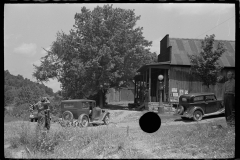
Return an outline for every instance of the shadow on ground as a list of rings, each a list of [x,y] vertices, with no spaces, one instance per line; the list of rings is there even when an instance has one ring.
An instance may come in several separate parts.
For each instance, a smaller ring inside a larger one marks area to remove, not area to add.
[[[202,120],[212,119],[217,118],[224,117],[224,114],[220,114],[222,115],[216,115],[205,117],[204,116]],[[193,122],[193,120],[191,119],[183,119],[180,117],[179,117],[173,121],[177,122],[181,121],[179,122],[184,122],[188,123],[189,122]]]
[[[110,105],[105,105],[102,109],[116,110],[132,110],[134,109],[129,109],[128,106],[114,105],[108,104]]]

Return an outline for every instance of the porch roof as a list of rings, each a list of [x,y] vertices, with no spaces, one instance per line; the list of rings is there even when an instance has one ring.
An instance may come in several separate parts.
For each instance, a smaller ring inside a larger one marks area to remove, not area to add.
[[[143,75],[139,74],[141,75],[135,75],[134,78],[135,81],[142,81],[143,79]]]
[[[141,72],[146,70],[147,69],[151,67],[152,68],[157,68],[168,69],[170,66],[170,61],[166,62],[161,62],[149,64],[144,65],[140,67],[137,71],[137,72]]]

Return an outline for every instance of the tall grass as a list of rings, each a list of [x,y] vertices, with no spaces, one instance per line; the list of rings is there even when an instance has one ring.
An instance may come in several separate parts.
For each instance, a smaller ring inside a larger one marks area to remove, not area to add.
[[[21,146],[27,147],[31,153],[41,152],[45,154],[52,153],[53,153],[54,149],[54,148],[64,137],[64,135],[60,132],[52,134],[44,132],[41,131],[37,125],[33,131],[29,125],[25,123],[22,123],[20,127],[16,131],[18,136],[17,136],[10,138],[10,144],[12,148],[17,148]]]
[[[175,154],[184,155],[184,157],[178,157],[181,158],[195,158],[193,157],[202,158],[231,158],[234,156],[235,148],[235,133],[234,129],[228,128],[223,126],[219,128],[212,127],[220,124],[213,123],[205,124],[198,124],[193,125],[185,126],[178,126],[174,128],[169,127],[162,127],[161,131],[153,135],[155,136],[151,140],[152,144],[158,146],[153,151],[159,155],[164,155],[169,158]]]
[[[130,128],[130,129],[111,126],[103,126],[83,128],[73,127],[62,127],[59,125],[53,125],[48,133],[43,132],[37,127],[32,127],[34,123],[22,123],[19,127],[6,125],[9,130],[9,127],[16,132],[13,136],[5,136],[10,139],[10,143],[13,148],[17,148],[21,146],[26,146],[30,151],[29,158],[79,158],[83,159],[90,158],[151,158],[152,154],[161,158],[231,158],[234,156],[235,148],[235,135],[234,128],[227,128],[224,120],[217,123],[180,125],[168,126],[162,126],[157,132],[150,134],[145,133],[138,128]],[[144,149],[148,149],[149,153],[144,153]],[[212,127],[220,124],[223,126],[221,127]],[[137,147],[142,144],[144,146]],[[13,124],[18,124],[14,122]]]
[[[119,153],[123,153],[126,148],[128,142],[126,136],[126,131],[122,131],[113,129],[109,127],[104,126],[84,128],[68,127],[64,128],[60,127],[57,130],[48,132],[49,133],[43,132],[37,127],[33,130],[24,122],[17,131],[19,136],[17,137],[11,137],[10,142],[12,148],[17,148],[21,146],[27,147],[30,151],[29,158],[78,158],[83,157],[87,158],[104,157],[108,157],[114,154]]]

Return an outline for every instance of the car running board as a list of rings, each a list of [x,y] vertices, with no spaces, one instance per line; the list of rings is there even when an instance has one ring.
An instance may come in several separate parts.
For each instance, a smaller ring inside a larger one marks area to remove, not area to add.
[[[225,110],[223,109],[222,109],[218,111],[213,113],[203,115],[203,117],[208,116],[216,115],[223,114]]]

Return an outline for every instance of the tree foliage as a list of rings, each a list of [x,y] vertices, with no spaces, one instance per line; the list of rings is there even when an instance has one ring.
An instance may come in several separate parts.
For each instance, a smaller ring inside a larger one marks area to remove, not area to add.
[[[98,6],[91,11],[85,7],[82,8],[80,13],[75,13],[75,23],[69,34],[58,32],[56,39],[52,44],[50,51],[47,51],[47,55],[43,57],[40,66],[35,66],[35,71],[33,75],[38,81],[47,81],[52,78],[57,78],[62,85],[63,95],[66,98],[87,98],[96,94],[100,91],[103,92],[110,87],[115,87],[124,86],[128,80],[133,78],[138,68],[144,64],[151,63],[157,60],[157,56],[156,53],[151,53],[149,48],[152,42],[146,40],[143,36],[142,27],[136,27],[136,23],[140,18],[140,16],[136,16],[133,10],[128,10],[119,8],[115,8],[111,5],[105,5],[101,7]]]
[[[19,75],[15,76],[11,74],[10,74],[8,70],[5,70],[4,73],[4,105],[16,104],[18,105],[26,103],[33,103],[37,101],[38,101],[41,96],[53,96],[54,94],[52,89],[42,84],[37,83],[33,82],[26,78],[24,80],[23,76]]]
[[[214,48],[214,39],[215,35],[213,34],[214,35],[206,36],[205,38],[202,42],[202,49],[199,55],[191,55],[189,56],[191,63],[191,71],[197,76],[198,76],[203,83],[203,85],[205,85],[209,88],[210,85],[215,85],[217,81],[218,77],[218,75],[220,72],[222,68],[217,61],[219,60],[219,59],[226,50],[223,43],[219,42],[217,45],[217,48]]]

